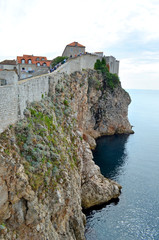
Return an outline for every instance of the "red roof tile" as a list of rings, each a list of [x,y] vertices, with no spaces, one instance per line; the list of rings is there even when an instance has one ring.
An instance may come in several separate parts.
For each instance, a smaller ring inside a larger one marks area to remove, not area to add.
[[[84,48],[86,47],[82,45],[77,42],[73,42],[69,44],[66,46],[79,47],[84,47]]]
[[[47,58],[43,56],[38,56],[28,55],[24,55],[22,56],[17,56],[17,63],[20,64],[22,63],[22,60],[25,60],[25,64],[28,64],[28,60],[31,60],[31,63],[34,64],[40,63],[40,65],[43,65],[43,63],[47,63],[46,64],[49,68],[51,61],[52,60],[47,60]],[[43,59],[45,60],[42,60]]]

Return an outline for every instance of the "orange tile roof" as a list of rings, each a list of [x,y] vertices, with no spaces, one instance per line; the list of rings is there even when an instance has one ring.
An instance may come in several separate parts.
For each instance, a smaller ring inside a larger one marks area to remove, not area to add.
[[[43,56],[38,56],[28,55],[24,55],[22,56],[17,56],[17,63],[20,64],[21,64],[23,59],[25,60],[25,64],[28,64],[28,60],[32,59],[31,60],[32,64],[35,64],[40,63],[41,66],[43,63],[47,63],[46,64],[49,68],[51,61],[52,60],[47,60],[47,58]],[[40,60],[37,60],[38,59]],[[45,60],[42,60],[43,59]]]
[[[82,45],[77,42],[73,42],[69,44],[66,46],[79,47],[84,47],[84,48],[86,47]]]

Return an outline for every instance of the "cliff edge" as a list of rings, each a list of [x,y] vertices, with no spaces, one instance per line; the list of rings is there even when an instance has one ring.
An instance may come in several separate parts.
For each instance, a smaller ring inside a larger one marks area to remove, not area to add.
[[[130,96],[122,89],[120,83],[114,90],[107,87],[103,79],[102,75],[92,70],[87,70],[69,75],[62,73],[58,81],[54,81],[55,76],[50,76],[50,83],[49,96],[43,96],[42,101],[30,103],[24,113],[24,119],[11,126],[4,132],[0,136],[0,239],[7,240],[18,239],[49,240],[81,240],[85,239],[84,234],[85,216],[82,212],[82,208],[87,208],[104,203],[120,195],[121,186],[113,181],[105,178],[101,175],[99,167],[94,163],[91,149],[95,148],[95,138],[103,135],[125,133],[132,133],[131,126],[127,118],[128,105],[130,104]]]

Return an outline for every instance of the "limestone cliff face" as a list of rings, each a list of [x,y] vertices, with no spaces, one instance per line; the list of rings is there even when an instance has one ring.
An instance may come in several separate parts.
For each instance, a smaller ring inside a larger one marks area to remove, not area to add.
[[[110,199],[118,197],[120,193],[121,186],[114,182],[105,178],[101,175],[99,167],[94,164],[91,148],[95,148],[95,142],[94,138],[105,134],[124,133],[131,133],[131,127],[127,118],[127,110],[130,99],[127,93],[122,89],[120,85],[113,91],[106,87],[101,75],[94,71],[85,71],[81,72],[77,72],[69,76],[63,73],[56,84],[52,76],[50,79],[50,92],[49,97],[45,97],[41,102],[35,102],[29,105],[25,112],[25,118],[1,134],[0,139],[0,239],[7,240],[17,239],[50,240],[81,240],[85,239],[84,234],[85,216],[82,212],[82,207],[86,208],[109,201]]]
[[[82,74],[78,73],[72,74],[74,81],[72,81],[71,87],[75,93],[75,97],[73,103],[72,101],[73,108],[77,113],[78,124],[81,129],[89,134],[93,137],[96,138],[103,135],[124,134],[133,133],[132,128],[128,120],[128,106],[131,101],[129,94],[122,88],[120,84],[115,88],[113,90],[107,87],[106,86],[104,81],[102,75],[97,73],[96,71],[91,70]],[[80,81],[76,81],[76,79],[80,79]]]

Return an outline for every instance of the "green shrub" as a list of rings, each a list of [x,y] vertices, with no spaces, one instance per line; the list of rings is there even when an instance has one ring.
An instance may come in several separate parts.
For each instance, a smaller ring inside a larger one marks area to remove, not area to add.
[[[96,70],[100,70],[101,68],[101,63],[99,59],[97,59],[95,64],[94,65],[94,69]]]
[[[98,58],[95,64],[94,65],[94,69],[97,70],[101,71],[101,72],[103,76],[107,86],[111,89],[114,89],[120,82],[119,78],[117,74],[113,74],[109,72],[107,65],[106,67],[106,62],[104,58],[102,58],[101,62]]]
[[[65,99],[63,102],[65,106],[69,106],[68,100]]]

